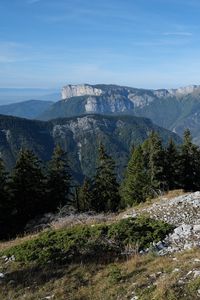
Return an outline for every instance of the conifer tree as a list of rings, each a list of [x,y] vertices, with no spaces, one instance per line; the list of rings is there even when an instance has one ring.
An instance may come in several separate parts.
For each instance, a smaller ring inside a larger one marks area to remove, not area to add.
[[[147,171],[145,168],[144,159],[142,150],[141,146],[137,146],[133,151],[129,162],[127,167],[124,181],[122,184],[121,194],[122,196],[123,202],[125,206],[129,205],[131,206],[138,203],[145,201],[148,196],[150,196],[150,179]]]
[[[166,179],[168,190],[171,190],[182,187],[181,186],[180,179],[180,154],[178,149],[176,145],[173,140],[174,139],[170,139],[168,143],[167,147],[165,151],[165,162],[164,171]]]
[[[21,149],[18,159],[14,168],[13,173],[11,179],[10,186],[12,194],[13,203],[15,203],[16,208],[16,212],[17,222],[20,227],[24,225],[28,220],[45,211],[44,202],[44,176],[38,159],[33,152],[27,149]]]
[[[92,194],[90,181],[86,178],[85,178],[83,183],[79,190],[78,195],[79,203],[79,207],[80,211],[89,211],[91,208],[92,198]]]
[[[161,191],[165,190],[167,185],[164,170],[164,150],[162,144],[162,142],[159,136],[156,132],[152,132],[149,136],[149,137],[143,145],[144,157],[145,164],[148,171],[151,185],[153,191],[155,195]]]
[[[103,144],[100,144],[98,156],[98,162],[96,172],[96,174],[94,178],[93,191],[92,208],[98,212],[105,211],[103,212],[110,211],[115,211],[119,208],[120,204],[119,185],[116,178],[115,169],[115,164],[113,160],[105,151]]]
[[[9,225],[11,218],[12,211],[14,211],[15,207],[11,204],[9,191],[8,190],[7,181],[8,179],[7,172],[6,172],[3,160],[0,157],[0,237],[5,237],[9,232],[10,226]]]
[[[181,146],[180,168],[181,180],[182,188],[186,191],[194,191],[199,189],[200,187],[200,153],[198,147],[192,143],[192,139],[190,131],[188,129],[184,131],[183,143]]]
[[[60,146],[61,145],[57,145],[52,156],[52,158],[49,164],[48,170],[47,173],[47,205],[49,211],[56,211],[57,208],[65,205],[69,203],[70,184],[71,178],[68,163],[67,155]]]

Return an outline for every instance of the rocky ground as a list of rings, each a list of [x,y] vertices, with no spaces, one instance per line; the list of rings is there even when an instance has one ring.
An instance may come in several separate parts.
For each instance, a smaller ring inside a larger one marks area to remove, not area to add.
[[[161,197],[158,201],[143,208],[139,208],[135,210],[132,210],[127,213],[123,215],[123,218],[131,217],[143,214],[147,214],[154,219],[162,220],[175,226],[174,232],[165,238],[165,240],[153,245],[155,249],[162,255],[169,253],[185,250],[191,249],[195,247],[200,247],[200,192],[196,192],[194,193],[186,194],[170,199],[166,197]]]

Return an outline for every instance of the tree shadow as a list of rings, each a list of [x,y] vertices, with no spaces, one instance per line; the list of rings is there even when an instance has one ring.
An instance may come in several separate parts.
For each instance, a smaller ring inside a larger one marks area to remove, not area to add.
[[[64,269],[64,267],[54,265],[50,265],[43,267],[37,265],[35,266],[23,267],[20,269],[8,272],[6,275],[5,279],[3,282],[4,285],[8,285],[6,284],[12,285],[13,288],[18,287],[24,288],[44,285],[46,283],[52,280],[62,278],[66,273],[66,269]]]

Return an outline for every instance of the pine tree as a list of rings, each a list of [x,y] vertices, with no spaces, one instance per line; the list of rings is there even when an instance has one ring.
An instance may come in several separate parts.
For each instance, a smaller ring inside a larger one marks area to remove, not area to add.
[[[164,171],[168,188],[168,190],[171,190],[176,189],[181,187],[180,176],[180,154],[178,149],[176,145],[173,140],[174,139],[170,139],[168,143],[167,147],[165,151],[165,162]]]
[[[7,182],[8,178],[7,173],[5,169],[4,163],[2,159],[0,157],[0,236],[1,238],[6,236],[6,235],[11,233],[11,223],[11,215],[15,208],[12,204],[10,200],[10,195],[8,189]]]
[[[200,187],[200,153],[198,147],[192,143],[192,139],[190,131],[188,129],[184,132],[183,143],[181,149],[180,166],[181,180],[182,188],[186,191],[194,191],[199,189]]]
[[[164,150],[162,144],[162,142],[159,136],[156,132],[152,132],[147,140],[143,145],[144,159],[146,167],[149,173],[149,176],[152,189],[155,195],[166,189],[167,185],[167,184],[164,171]]]
[[[145,201],[147,197],[151,195],[150,188],[150,181],[147,170],[145,168],[143,153],[141,146],[139,146],[133,150],[130,160],[128,164],[126,172],[124,181],[122,184],[121,193],[124,205],[126,206],[129,205],[131,206],[138,203]]]
[[[23,149],[19,152],[19,156],[15,166],[13,172],[11,179],[10,186],[12,194],[13,203],[15,203],[16,209],[16,215],[18,224],[20,229],[22,229],[26,222],[37,215],[45,211],[44,202],[44,176],[38,159],[31,150]]]
[[[83,183],[78,192],[79,206],[80,211],[89,211],[91,208],[92,198],[92,194],[90,181],[86,178],[85,179]]]
[[[113,160],[105,151],[103,144],[100,144],[98,156],[98,165],[96,170],[96,174],[94,178],[93,191],[92,208],[98,212],[105,211],[103,212],[110,211],[115,211],[119,208],[121,200],[119,193],[119,185],[116,178],[115,169],[115,164]]]
[[[54,151],[51,161],[50,161],[47,173],[47,206],[49,211],[56,211],[57,208],[65,205],[69,203],[70,184],[71,178],[68,163],[67,155],[62,149],[59,145],[57,145]]]

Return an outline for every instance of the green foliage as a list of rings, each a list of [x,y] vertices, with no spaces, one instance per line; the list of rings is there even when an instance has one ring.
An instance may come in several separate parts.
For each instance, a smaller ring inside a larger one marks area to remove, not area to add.
[[[39,160],[32,151],[23,148],[20,152],[15,168],[14,168],[10,183],[10,188],[12,195],[12,200],[14,204],[16,211],[15,218],[16,216],[16,225],[20,228],[24,226],[28,220],[45,211],[44,198],[45,192],[45,188],[44,177]]]
[[[99,258],[114,257],[119,256],[127,244],[132,243],[138,243],[141,249],[149,246],[151,242],[162,239],[167,234],[172,231],[172,226],[165,223],[147,218],[139,218],[137,219],[129,219],[123,220],[115,224],[107,225],[77,226],[56,231],[49,231],[41,233],[36,239],[24,242],[23,244],[13,247],[0,253],[1,257],[3,255],[11,256],[14,255],[17,261],[29,262],[30,261],[36,261],[41,264],[51,261],[59,262],[60,263],[64,261],[69,262],[95,259],[95,261]]]
[[[104,212],[109,211],[115,211],[119,208],[121,200],[119,193],[119,185],[116,178],[115,169],[115,165],[114,161],[105,151],[103,144],[100,144],[99,151],[98,164],[95,175],[94,179],[94,183],[92,193],[93,191],[92,207],[95,211],[99,212],[104,211]]]
[[[123,199],[123,205],[125,206],[129,205],[132,206],[133,204],[137,204],[146,200],[146,199],[150,194],[150,179],[148,173],[146,172],[142,148],[139,146],[134,149],[129,162],[127,168],[124,180],[122,184],[121,190],[121,194]]]
[[[70,182],[71,178],[69,170],[68,161],[66,154],[58,144],[54,151],[51,161],[50,161],[47,173],[47,210],[51,211],[55,211],[59,206],[63,206],[69,203]]]
[[[79,211],[89,211],[92,207],[92,195],[91,184],[90,182],[86,177],[81,187],[79,188],[77,198],[78,198],[78,202],[77,207]]]
[[[121,186],[121,197],[122,195],[124,205],[134,205],[154,196],[156,196],[170,189],[183,189],[186,191],[196,191],[200,189],[200,148],[192,143],[192,138],[189,131],[186,129],[184,136],[183,144],[179,147],[170,139],[167,146],[164,148],[158,134],[153,132],[149,135],[149,137],[141,146],[134,149],[127,167],[124,180]]]
[[[147,164],[146,167],[148,171],[151,187],[156,195],[158,191],[163,190],[164,190],[166,185],[164,169],[164,150],[163,148],[161,139],[157,132],[151,132],[148,138],[144,144],[143,149],[145,153],[145,159]]]
[[[118,265],[114,264],[112,264],[109,269],[109,272],[108,277],[111,284],[115,284],[119,282],[121,281],[119,280],[121,280],[123,276],[122,277],[122,272],[120,268],[119,269]]]
[[[180,188],[180,154],[178,149],[176,145],[172,139],[170,139],[167,146],[165,151],[164,168],[165,176],[167,184],[167,189],[169,190],[173,190],[177,188]]]
[[[14,208],[12,202],[11,204],[10,194],[8,190],[8,175],[5,169],[5,167],[2,159],[0,157],[0,237],[2,237],[8,233],[9,231],[9,225],[12,226],[10,223],[11,219],[12,212]]]
[[[186,191],[191,191],[198,190],[200,187],[200,151],[198,147],[192,143],[192,138],[189,130],[185,130],[184,135],[183,144],[181,145],[180,162],[180,170],[181,182],[182,188]]]
[[[108,237],[113,238],[122,247],[129,244],[138,245],[140,249],[143,249],[150,244],[150,242],[162,240],[172,229],[174,227],[161,221],[156,221],[152,219],[144,217],[140,217],[132,220],[132,218],[126,220],[122,220],[118,223],[112,225],[109,229],[108,233]]]

